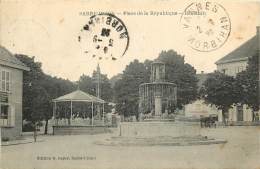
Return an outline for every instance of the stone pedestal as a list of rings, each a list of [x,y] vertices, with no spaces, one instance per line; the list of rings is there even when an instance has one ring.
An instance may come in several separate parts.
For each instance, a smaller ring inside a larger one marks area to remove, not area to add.
[[[155,116],[161,116],[162,110],[161,96],[155,96]]]
[[[108,127],[104,126],[53,126],[53,135],[85,135],[83,134],[89,135],[87,134],[91,135],[105,133],[109,133],[110,131]]]
[[[218,114],[218,122],[223,122],[222,111],[219,111]]]
[[[251,122],[253,120],[252,109],[249,108],[245,105],[243,105],[243,121],[246,121]]]

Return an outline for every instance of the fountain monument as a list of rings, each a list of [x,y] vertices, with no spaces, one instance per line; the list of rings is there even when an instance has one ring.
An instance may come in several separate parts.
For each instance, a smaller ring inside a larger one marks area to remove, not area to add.
[[[151,65],[151,74],[149,83],[144,83],[139,86],[139,122],[124,122],[120,124],[120,136],[133,137],[145,137],[168,136],[176,137],[189,136],[200,136],[200,127],[199,122],[178,121],[175,117],[181,116],[174,112],[176,108],[177,104],[177,85],[171,82],[166,82],[166,64],[159,60],[155,60]]]
[[[217,139],[205,137],[200,134],[201,129],[199,121],[185,120],[185,116],[174,112],[177,102],[177,85],[166,81],[166,67],[164,63],[156,59],[151,66],[151,74],[150,83],[144,83],[139,86],[139,112],[140,116],[138,122],[121,122],[119,126],[119,136],[114,136],[109,139],[101,141],[97,141],[96,144],[103,145],[111,145],[115,146],[119,145],[126,146],[136,145],[140,146],[167,145],[167,146],[190,145],[217,144],[226,143],[226,140]]]

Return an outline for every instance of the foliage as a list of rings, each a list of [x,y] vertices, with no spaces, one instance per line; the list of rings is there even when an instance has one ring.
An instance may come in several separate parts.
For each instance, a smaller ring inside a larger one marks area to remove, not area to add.
[[[89,76],[82,74],[84,75],[81,75],[78,82],[77,81],[80,90],[84,91],[85,92],[95,96],[96,95],[96,91],[95,90],[96,86],[92,78]]]
[[[116,111],[120,114],[125,116],[136,115],[137,117],[138,109],[139,89],[140,84],[145,82],[149,82],[150,74],[149,66],[151,62],[150,61],[146,61],[146,67],[145,64],[141,63],[137,60],[135,60],[128,65],[127,65],[122,75],[122,78],[115,83],[114,89],[116,105]]]
[[[113,90],[110,83],[108,78],[107,75],[100,73],[100,98],[106,101],[107,102],[105,105],[105,110],[106,112],[110,112],[112,108],[112,107],[108,105],[108,102],[111,102],[113,99]],[[85,75],[80,76],[78,83],[79,89],[94,96],[96,96],[97,82],[97,73],[95,70],[92,75],[92,77]],[[85,105],[85,108],[83,108],[81,103],[80,105],[82,110],[83,110],[88,114],[84,115],[82,113],[82,116],[86,116],[91,117],[90,111],[91,113],[90,107],[87,106],[89,105]]]
[[[246,70],[237,74],[236,79],[236,89],[237,87],[240,92],[239,93],[240,99],[239,97],[239,102],[242,104],[246,104],[254,111],[258,111],[259,109],[259,86],[258,82],[259,74],[259,57],[257,54],[252,57],[249,58],[248,65]]]
[[[201,91],[203,94],[205,101],[210,104],[214,104],[218,109],[222,110],[223,116],[225,118],[227,118],[228,109],[232,107],[232,105],[239,104],[241,105],[244,104],[248,105],[254,111],[259,111],[259,85],[258,81],[259,75],[259,57],[256,52],[255,56],[250,57],[248,61],[248,65],[246,70],[239,73],[234,77],[228,76],[219,72],[211,73],[208,78],[204,84],[205,87]]]
[[[96,73],[94,70],[93,75],[92,77],[83,74],[79,79],[78,83],[80,90],[81,90],[90,94],[96,96],[96,88],[97,81],[95,75],[96,77]],[[102,99],[108,102],[111,101],[112,101],[113,93],[113,89],[112,91],[111,85],[109,82],[109,80],[106,75],[102,74],[100,74],[100,87],[101,93],[100,91],[101,97],[100,95],[101,99]]]
[[[214,105],[219,109],[222,110],[223,118],[226,121],[228,109],[232,107],[233,104],[238,103],[239,98],[238,94],[239,90],[235,87],[236,85],[235,78],[231,76],[229,76],[219,72],[216,72],[209,74],[207,80],[203,83],[204,87],[203,92],[204,90],[204,95],[203,97],[206,103]]]
[[[76,89],[76,87],[74,83],[68,80],[47,75],[41,70],[41,63],[35,61],[33,56],[32,58],[25,55],[17,55],[15,56],[30,68],[30,71],[24,73],[24,83],[23,88],[24,92],[23,107],[23,118],[28,121],[35,123],[39,121],[45,120],[47,125],[48,121],[52,116],[52,108],[51,103],[52,99],[70,92]],[[139,87],[140,83],[149,82],[151,65],[152,61],[148,60],[142,63],[137,60],[135,60],[128,65],[127,66],[114,85],[114,89],[112,89],[110,82],[106,75],[102,74],[100,76],[101,81],[100,85],[101,91],[101,98],[108,102],[114,101],[117,103],[116,108],[117,112],[126,116],[137,115],[138,111]],[[196,86],[197,80],[195,76],[196,71],[192,66],[184,62],[184,57],[180,56],[174,50],[160,52],[158,59],[166,63],[166,67],[167,81],[176,83],[178,87],[178,107],[180,108],[184,105],[189,103],[196,98],[197,84]],[[92,77],[83,74],[79,79],[77,83],[79,88],[83,91],[96,96],[96,88],[97,72],[94,70]],[[58,106],[58,111],[65,113],[59,117],[70,117],[69,105],[65,102],[63,106]],[[89,112],[90,107],[80,104],[73,110],[76,112]],[[80,117],[89,117],[90,113],[85,113],[83,114],[79,114]],[[107,103],[105,109],[111,109]]]
[[[44,77],[44,73],[42,71],[41,67],[41,63],[37,62],[34,61],[34,57],[31,58],[25,55],[16,55],[17,58],[30,68],[30,71],[26,71],[24,72],[23,81],[23,119],[34,122],[43,120],[42,119],[42,115],[39,115],[37,119],[36,115],[34,113],[38,114],[37,113],[37,110],[34,110],[33,107],[33,100],[35,100],[35,98],[34,98],[37,94],[36,95],[37,90],[36,86],[40,86],[40,82],[43,77]]]
[[[100,73],[99,82],[100,80],[100,95],[101,99],[102,99],[108,102],[108,101],[112,101],[113,95],[113,90],[110,83],[108,78],[107,75]],[[98,82],[98,73],[97,71],[93,71],[92,78],[93,83],[96,85]],[[96,86],[92,89],[96,92],[97,88]]]
[[[139,85],[145,82],[150,82],[150,75],[151,65],[152,61],[148,60],[141,64],[138,60],[135,60],[129,64],[125,69],[123,73],[122,78],[116,82],[114,87],[115,93],[115,99],[117,104],[116,109],[119,113],[126,116],[133,115],[137,115],[138,111],[139,91]],[[173,50],[167,51],[162,51],[159,55],[158,59],[165,63],[166,67],[166,81],[171,82],[177,84],[177,99],[178,97],[177,103],[179,108],[182,108],[186,104],[191,102],[197,98],[197,85],[196,70],[190,65],[184,62],[184,57],[179,55]]]
[[[120,72],[119,74],[115,74],[117,75],[111,77],[109,80],[112,88],[114,88],[116,82],[122,78],[122,74]]]
[[[24,72],[23,81],[23,119],[29,122],[32,122],[35,127],[43,120],[46,120],[45,133],[47,133],[48,121],[52,116],[52,99],[70,92],[75,88],[73,83],[69,81],[60,78],[52,77],[43,73],[40,62],[36,62],[34,57],[29,57],[26,55],[16,55],[16,57],[30,68],[30,71]]]
[[[177,54],[178,53],[172,50],[168,50],[170,51],[162,51],[159,56],[158,59],[165,63],[166,65],[166,81],[171,82],[177,84],[177,108],[181,108],[185,105],[190,103],[196,99],[197,97],[197,92],[198,88],[197,84],[198,80],[196,77],[196,71],[190,64],[186,63],[185,64],[184,56]]]

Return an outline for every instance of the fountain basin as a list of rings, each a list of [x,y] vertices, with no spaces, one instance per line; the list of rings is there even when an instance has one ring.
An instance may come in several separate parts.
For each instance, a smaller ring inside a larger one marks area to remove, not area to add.
[[[173,121],[175,122],[169,121],[151,121],[147,122],[122,122],[119,126],[119,136],[126,137],[138,137],[145,138],[162,136],[181,137],[192,137],[199,136],[200,134],[200,124],[197,122],[185,122]]]

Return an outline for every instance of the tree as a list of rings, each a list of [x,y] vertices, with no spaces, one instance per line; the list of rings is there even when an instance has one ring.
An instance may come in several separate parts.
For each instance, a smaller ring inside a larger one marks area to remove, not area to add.
[[[96,86],[97,80],[96,75],[96,71],[94,71],[92,77],[85,75],[80,76],[78,83],[79,87],[81,90],[90,94],[96,96]],[[108,102],[111,101],[112,101],[113,94],[113,90],[109,81],[109,80],[105,74],[100,74],[100,81],[101,99],[102,99]]]
[[[105,105],[104,109],[105,107],[106,112],[110,112],[112,108],[113,107],[109,106],[108,102],[111,102],[113,98],[113,90],[110,83],[108,77],[107,79],[107,75],[100,73],[100,98],[106,101]],[[97,80],[98,78],[97,71],[93,71],[92,77],[88,76],[83,74],[79,79],[77,83],[78,83],[79,88],[83,91],[92,95],[96,96],[97,84],[98,81]],[[82,108],[82,106],[86,107],[84,109],[88,110],[89,109],[85,106],[87,105],[81,105]],[[96,111],[101,111],[101,107],[97,107],[98,110]],[[82,109],[83,111],[83,108]]]
[[[197,99],[197,91],[198,87],[197,84],[198,80],[196,77],[196,71],[190,64],[186,63],[185,64],[184,56],[182,56],[178,54],[174,50],[170,50],[168,51],[162,51],[159,55],[158,59],[165,63],[166,65],[166,81],[175,83],[177,86],[177,107],[181,109],[184,105],[188,104]]]
[[[30,68],[30,71],[24,72],[23,81],[23,119],[32,123],[34,126],[43,120],[45,120],[45,134],[47,134],[48,121],[52,116],[52,104],[51,106],[52,99],[70,92],[75,89],[74,85],[71,81],[58,78],[47,75],[42,71],[40,62],[35,62],[35,57],[29,57],[26,55],[16,55],[16,57]]]
[[[100,91],[101,93],[100,97],[104,100],[108,102],[108,101],[112,101],[113,95],[113,90],[110,83],[108,78],[107,75],[100,73]],[[93,71],[92,78],[93,83],[94,82],[95,87],[94,88],[95,93],[97,89],[97,86],[96,86],[98,82],[98,75],[97,71]]]
[[[117,75],[111,77],[109,80],[112,88],[114,88],[116,82],[122,78],[122,74],[120,72],[119,74],[115,74]]]
[[[35,62],[34,57],[29,57],[26,55],[15,55],[17,58],[30,68],[30,71],[26,72],[24,72],[23,81],[23,119],[24,119],[31,122],[35,125],[36,122],[41,120],[42,119],[42,115],[37,113],[37,110],[33,108],[35,108],[34,103],[38,100],[34,98],[37,97],[38,91],[37,92],[39,85],[40,87],[40,82],[44,75],[44,74],[41,68],[41,63],[39,62]]]
[[[42,100],[41,103],[45,103],[41,106],[45,107],[43,114],[43,118],[45,121],[45,128],[44,133],[47,134],[48,132],[48,123],[49,119],[51,119],[53,115],[52,103],[52,99],[54,99],[60,96],[64,95],[73,91],[74,89],[75,91],[75,84],[68,80],[67,80],[60,78],[54,77],[44,74],[43,78],[41,80],[40,86],[44,89],[43,93],[40,95],[44,95],[47,100]],[[45,94],[44,92],[45,90]]]
[[[248,65],[246,70],[241,72],[237,74],[236,79],[236,87],[240,91],[239,93],[239,97],[240,95],[239,101],[241,104],[245,104],[249,106],[253,111],[258,111],[259,109],[259,86],[258,82],[259,74],[259,57],[256,53],[254,56],[250,57],[248,61]],[[253,115],[253,121],[254,119],[254,114],[252,111]]]
[[[77,83],[78,83],[79,89],[80,89],[85,92],[95,96],[96,95],[95,91],[95,87],[96,87],[93,79],[89,76],[82,74],[84,75],[81,75]]]
[[[30,121],[34,124],[41,122],[42,120],[46,120],[46,124],[48,124],[47,122],[50,117],[48,111],[49,113],[51,109],[52,111],[51,101],[50,97],[46,90],[43,87],[39,86],[33,86],[33,90],[35,91],[33,96],[34,98],[32,101],[32,108],[31,106],[32,111],[30,115],[31,115]],[[46,127],[48,126],[45,126],[46,131],[47,130]]]
[[[222,115],[224,123],[226,123],[226,120],[228,116],[228,112],[229,108],[231,108],[233,104],[238,103],[239,98],[238,89],[236,88],[235,79],[234,77],[226,75],[222,73],[218,72],[214,72],[214,73],[209,74],[207,79],[204,83],[203,85],[204,87],[203,91],[204,95],[203,97],[206,103],[209,104],[214,105],[220,110],[222,110]]]
[[[116,111],[120,114],[126,116],[136,115],[138,118],[138,109],[139,89],[139,85],[145,82],[149,82],[150,75],[149,62],[150,61],[146,61],[147,66],[146,66],[142,63],[141,63],[137,60],[135,60],[128,65],[127,65],[124,71],[123,70],[122,78],[118,80],[115,84],[114,89],[116,105]]]
[[[126,116],[133,115],[137,115],[138,110],[138,106],[139,94],[138,92],[140,83],[149,82],[150,78],[150,74],[151,66],[152,61],[148,60],[141,64],[138,60],[135,60],[129,64],[125,69],[123,73],[122,78],[116,82],[114,87],[115,93],[115,98],[117,105],[116,110],[122,114]],[[178,54],[172,50],[167,51],[162,51],[157,59],[165,63],[166,67],[166,81],[174,83],[177,85],[177,104],[178,108],[182,108],[186,104],[191,102],[197,98],[197,85],[196,70],[190,65],[184,62],[184,57]]]

